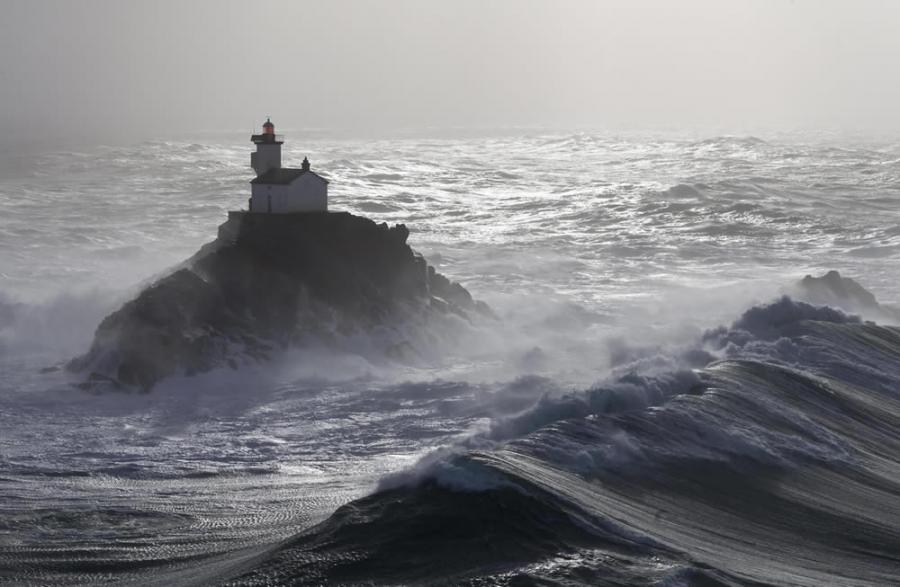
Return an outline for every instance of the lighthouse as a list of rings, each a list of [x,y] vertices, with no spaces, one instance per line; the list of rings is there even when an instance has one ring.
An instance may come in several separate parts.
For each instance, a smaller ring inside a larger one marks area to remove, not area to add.
[[[314,212],[327,212],[327,194],[328,180],[312,171],[308,158],[304,157],[301,168],[286,168],[281,166],[281,150],[284,140],[282,136],[275,134],[275,126],[268,118],[262,127],[262,133],[252,135],[251,140],[256,146],[256,151],[251,154],[251,166],[257,174],[251,182],[251,196],[248,210],[253,213],[280,214]]]

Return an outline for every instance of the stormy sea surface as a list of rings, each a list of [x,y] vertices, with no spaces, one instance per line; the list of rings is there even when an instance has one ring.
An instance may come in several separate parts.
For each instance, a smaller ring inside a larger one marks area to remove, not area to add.
[[[330,183],[330,208],[410,227],[409,243],[435,267],[491,306],[501,320],[470,325],[474,333],[457,346],[437,333],[429,360],[399,361],[379,352],[378,339],[347,349],[295,348],[264,364],[165,380],[150,393],[86,393],[60,365],[87,349],[99,320],[211,239],[229,210],[247,207],[250,132],[69,150],[3,151],[0,184],[0,584],[267,585],[297,584],[886,585],[900,583],[900,331],[893,326],[900,252],[900,143],[830,135],[716,136],[510,132],[438,138],[346,139],[285,129],[284,163],[296,166],[305,154]],[[857,316],[857,309],[806,304],[792,288],[800,278],[832,270],[854,279],[874,294],[884,311]]]

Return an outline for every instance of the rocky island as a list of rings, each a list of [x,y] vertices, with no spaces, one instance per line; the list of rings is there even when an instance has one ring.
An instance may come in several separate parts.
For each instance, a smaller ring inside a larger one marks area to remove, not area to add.
[[[807,275],[793,286],[787,293],[800,300],[819,306],[828,306],[838,308],[846,312],[860,315],[865,318],[874,320],[880,323],[896,324],[900,318],[900,312],[895,308],[880,304],[874,295],[853,279],[842,276],[835,270],[831,270],[819,277]]]
[[[424,330],[449,317],[466,320],[491,314],[487,306],[474,300],[465,288],[441,275],[407,244],[409,230],[403,225],[390,226],[344,212],[315,212],[292,214],[231,212],[214,240],[171,273],[158,280],[101,322],[89,352],[69,362],[68,369],[86,375],[85,385],[135,386],[147,391],[165,377],[178,374],[194,374],[222,366],[265,360],[275,351],[313,341],[328,343],[342,336],[378,332],[392,352],[409,345],[397,327]]]

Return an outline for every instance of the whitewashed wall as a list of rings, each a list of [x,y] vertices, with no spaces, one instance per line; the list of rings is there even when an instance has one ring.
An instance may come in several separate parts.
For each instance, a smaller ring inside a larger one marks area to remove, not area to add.
[[[317,176],[310,174],[304,174],[288,185],[252,184],[251,212],[293,213],[298,212],[327,211],[327,183]],[[268,208],[271,197],[271,210]]]

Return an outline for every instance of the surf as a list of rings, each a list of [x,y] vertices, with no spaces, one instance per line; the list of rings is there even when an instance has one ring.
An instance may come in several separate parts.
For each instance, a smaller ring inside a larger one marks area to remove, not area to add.
[[[237,579],[240,584],[255,585],[276,568],[289,583],[374,581],[387,583],[428,582],[438,575],[451,583],[516,582],[617,585],[650,583],[820,585],[838,580],[845,585],[881,585],[891,582],[900,570],[900,463],[900,329],[865,322],[836,310],[783,299],[749,310],[730,327],[707,334],[707,351],[724,353],[689,377],[644,381],[647,401],[598,401],[626,385],[641,386],[631,377],[566,397],[544,401],[517,418],[522,434],[505,441],[448,454],[426,463],[426,470],[343,507],[323,523],[295,537]]]

